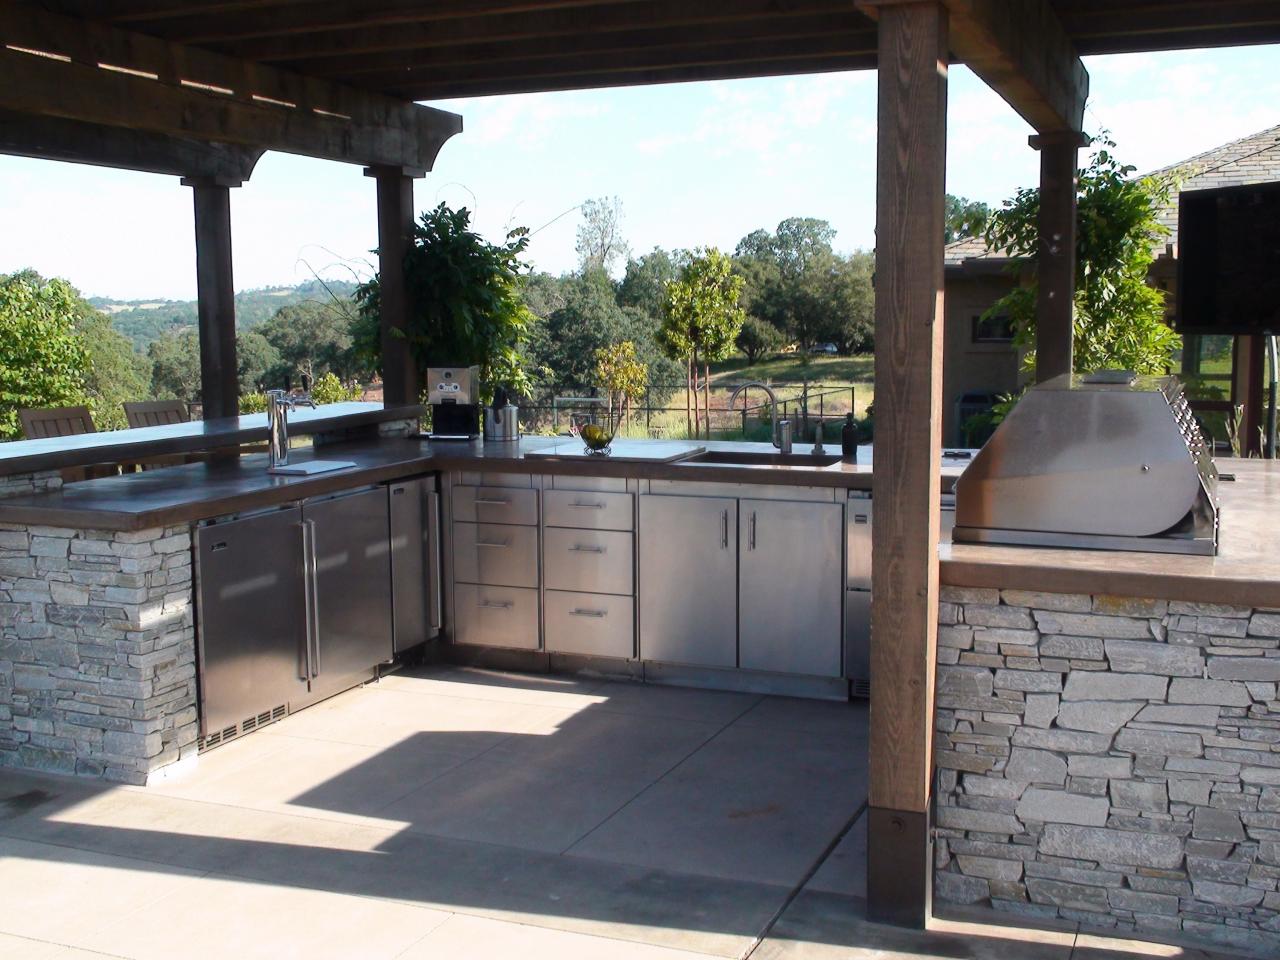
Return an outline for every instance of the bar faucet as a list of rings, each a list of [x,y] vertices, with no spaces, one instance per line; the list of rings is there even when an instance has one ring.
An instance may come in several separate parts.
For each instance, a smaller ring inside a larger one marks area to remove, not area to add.
[[[299,406],[305,406],[315,409],[316,405],[309,394],[293,395],[283,389],[266,390],[269,427],[269,469],[288,464],[289,442],[287,424],[287,412]]]
[[[792,451],[792,425],[790,420],[778,420],[778,399],[771,387],[761,381],[750,381],[735,388],[729,397],[728,406],[731,410],[738,395],[750,387],[758,387],[767,393],[771,402],[772,426],[772,445],[777,448],[785,455],[789,455]]]
[[[812,452],[812,456],[821,456],[825,454],[825,450],[823,437],[824,429],[823,420],[817,419],[815,426],[815,437]]]

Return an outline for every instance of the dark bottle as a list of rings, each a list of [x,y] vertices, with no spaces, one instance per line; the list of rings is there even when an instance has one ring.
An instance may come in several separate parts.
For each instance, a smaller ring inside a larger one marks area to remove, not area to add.
[[[857,448],[857,428],[854,422],[854,416],[851,412],[846,414],[846,421],[843,427],[841,436],[842,444],[842,460],[847,463],[858,463]]]

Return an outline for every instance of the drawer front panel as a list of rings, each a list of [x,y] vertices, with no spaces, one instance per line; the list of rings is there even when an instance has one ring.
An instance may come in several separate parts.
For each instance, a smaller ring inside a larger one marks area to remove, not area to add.
[[[544,556],[548,589],[627,595],[633,594],[633,541],[631,533],[546,528]]]
[[[548,590],[545,596],[546,648],[548,652],[630,659],[634,653],[634,634],[633,601],[631,597],[612,596]]]
[[[627,479],[623,477],[587,477],[572,475],[552,475],[547,478],[548,486],[563,490],[616,492],[622,493],[627,491]]]
[[[632,531],[634,526],[633,496],[628,493],[613,493],[554,489],[544,492],[544,517],[546,526],[605,530]]]
[[[452,528],[453,542],[454,579],[459,582],[512,587],[538,587],[537,527],[466,523],[455,523]]]
[[[453,490],[453,518],[459,521],[537,526],[538,518],[537,491],[531,489],[455,486]]]
[[[538,590],[458,584],[455,588],[455,643],[522,649],[539,649],[538,615]]]

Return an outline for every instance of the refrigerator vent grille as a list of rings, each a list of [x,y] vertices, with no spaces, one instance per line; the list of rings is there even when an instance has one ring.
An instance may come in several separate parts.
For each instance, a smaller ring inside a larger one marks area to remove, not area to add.
[[[198,750],[202,752],[222,744],[268,724],[281,720],[288,715],[287,705],[279,705],[269,710],[249,717],[237,724],[231,725],[207,735],[198,741]]]
[[[855,678],[850,681],[850,694],[852,698],[859,699],[870,699],[871,687],[869,679],[859,679]]]

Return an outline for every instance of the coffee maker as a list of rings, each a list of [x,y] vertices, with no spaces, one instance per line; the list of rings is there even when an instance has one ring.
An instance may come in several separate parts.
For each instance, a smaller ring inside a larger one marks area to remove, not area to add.
[[[432,427],[429,438],[444,440],[471,440],[480,437],[479,366],[427,368],[428,401],[432,409]]]

